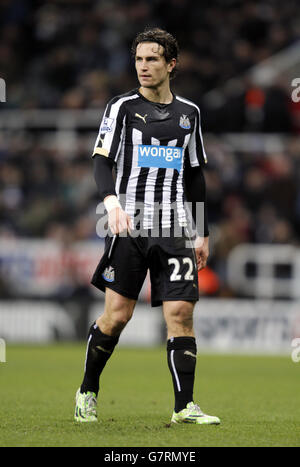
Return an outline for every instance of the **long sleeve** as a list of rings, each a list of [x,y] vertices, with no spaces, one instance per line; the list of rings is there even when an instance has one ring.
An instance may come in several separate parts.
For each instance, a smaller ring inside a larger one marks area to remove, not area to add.
[[[196,217],[196,203],[200,202],[204,203],[204,214],[203,225],[202,230],[205,238],[209,236],[208,219],[207,209],[206,194],[206,184],[204,174],[201,166],[191,167],[190,164],[187,164],[184,170],[184,177],[186,200],[192,203],[192,216],[196,226],[197,226]]]
[[[114,164],[113,160],[107,157],[99,155],[97,155],[93,158],[94,162],[94,176],[100,197],[102,202],[106,196],[111,195],[116,195],[114,178],[112,173]]]

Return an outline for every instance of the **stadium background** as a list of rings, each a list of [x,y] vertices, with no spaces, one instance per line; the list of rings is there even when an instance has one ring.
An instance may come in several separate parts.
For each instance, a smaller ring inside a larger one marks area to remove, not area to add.
[[[103,250],[103,242],[96,234],[98,196],[92,173],[91,153],[105,104],[111,97],[136,87],[137,83],[130,48],[133,37],[146,26],[160,26],[175,34],[181,46],[179,73],[172,85],[175,92],[196,102],[201,107],[204,141],[209,161],[206,172],[211,242],[211,251],[208,266],[199,276],[201,299],[196,308],[195,319],[198,346],[201,351],[279,353],[291,353],[291,341],[300,335],[300,259],[299,246],[300,224],[300,102],[292,101],[293,80],[300,77],[300,17],[298,1],[226,1],[194,2],[187,0],[36,1],[3,0],[0,7],[0,76],[6,82],[6,102],[0,102],[0,336],[8,343],[20,342],[35,343],[85,339],[89,323],[103,307],[103,296],[89,285],[90,276]],[[120,345],[158,345],[164,341],[165,331],[160,310],[149,306],[149,283],[145,282],[136,314],[121,337]]]

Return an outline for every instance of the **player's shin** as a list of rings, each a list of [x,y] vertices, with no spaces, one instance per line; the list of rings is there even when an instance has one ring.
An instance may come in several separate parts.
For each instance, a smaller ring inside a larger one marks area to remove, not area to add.
[[[80,388],[80,392],[83,393],[92,392],[98,395],[99,389],[99,378],[106,364],[119,340],[119,336],[111,336],[103,334],[95,322],[90,328],[87,346],[85,368],[83,381]]]
[[[187,337],[173,337],[168,340],[167,345],[167,352],[168,364],[172,377],[175,399],[175,406],[174,411],[178,412],[184,409],[189,402],[193,401],[193,393],[195,374],[197,349],[196,342],[194,337]]]

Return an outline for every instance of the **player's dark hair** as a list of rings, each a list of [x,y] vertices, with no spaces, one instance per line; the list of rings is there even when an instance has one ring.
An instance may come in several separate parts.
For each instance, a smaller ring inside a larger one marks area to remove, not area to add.
[[[137,35],[133,42],[131,50],[133,57],[135,57],[138,44],[145,42],[154,42],[159,44],[164,48],[163,55],[168,64],[174,57],[178,61],[179,49],[177,41],[171,34],[164,30],[159,28],[146,28],[145,30]],[[169,76],[173,79],[177,71],[177,62],[176,65]]]

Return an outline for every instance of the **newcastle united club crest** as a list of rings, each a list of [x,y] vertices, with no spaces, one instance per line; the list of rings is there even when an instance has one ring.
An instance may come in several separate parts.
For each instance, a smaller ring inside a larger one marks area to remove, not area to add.
[[[189,118],[185,115],[183,114],[180,118],[179,126],[184,129],[189,129],[191,128],[191,124]]]

